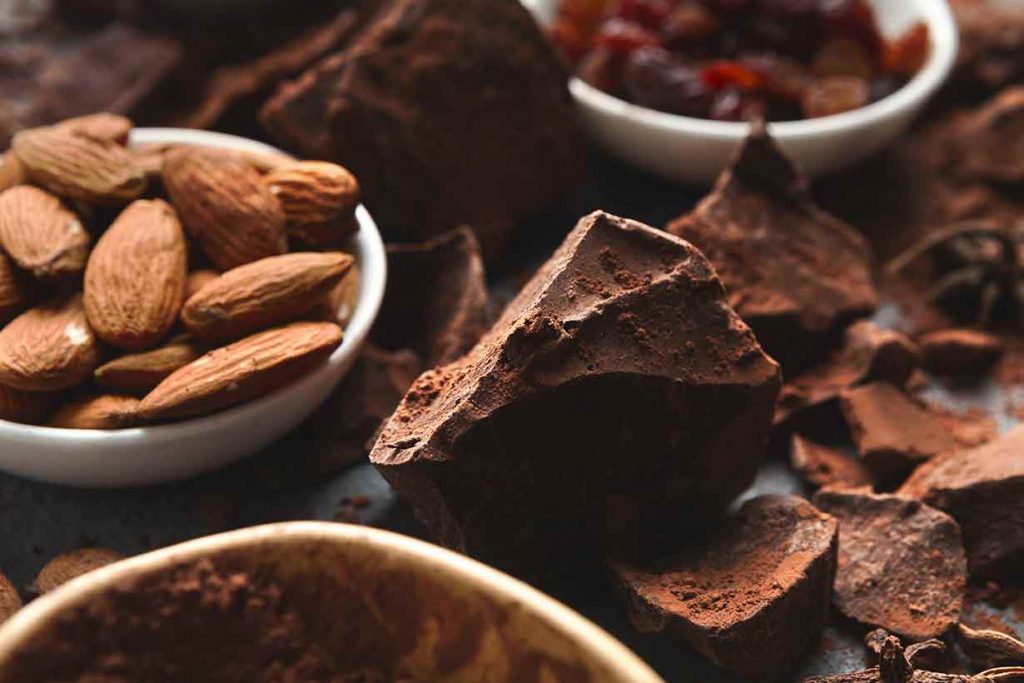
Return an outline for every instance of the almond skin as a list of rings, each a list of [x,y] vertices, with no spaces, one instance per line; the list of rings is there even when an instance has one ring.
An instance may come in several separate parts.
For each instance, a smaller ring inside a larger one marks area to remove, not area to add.
[[[45,565],[36,578],[34,584],[36,591],[41,594],[50,592],[73,579],[94,570],[121,560],[125,557],[116,551],[100,548],[83,548],[58,556]]]
[[[342,341],[342,329],[335,324],[319,322],[300,322],[256,334],[211,352],[174,373],[143,399],[138,413],[147,420],[162,420],[206,415],[257,398],[292,382],[324,361]]]
[[[113,140],[95,137],[75,128],[55,126],[17,132],[12,141],[12,149],[22,164],[29,180],[63,197],[97,204],[118,204],[138,197],[146,187],[145,175],[125,148]]]
[[[133,124],[131,120],[123,116],[105,112],[91,114],[67,119],[57,124],[58,127],[78,131],[92,137],[114,141],[123,147],[127,144]]]
[[[88,324],[80,295],[76,294],[66,299],[31,309],[16,318],[0,331],[0,384],[26,391],[56,391],[73,387],[90,378],[100,358],[96,339]]]
[[[43,421],[57,400],[57,394],[41,392],[26,392],[0,385],[0,420],[4,420],[27,424],[38,424]]]
[[[280,204],[265,185],[260,174],[237,154],[194,147],[180,147],[166,153],[164,168],[164,182],[173,203],[178,210],[189,233],[218,268],[225,270],[264,258],[284,253],[287,249],[284,214]]]
[[[24,183],[25,179],[24,169],[17,157],[9,151],[0,155],[0,192],[14,186]]]
[[[177,319],[183,301],[187,268],[186,245],[184,232],[173,208],[162,200],[137,200],[127,207],[99,240],[89,259],[84,281],[84,304],[91,327],[101,339],[117,347],[133,350],[145,349],[160,343]]]
[[[89,235],[76,215],[64,207],[57,197],[41,189],[27,185],[20,185],[0,193],[0,244],[17,265],[39,278],[62,278],[81,274],[88,258]]]
[[[2,623],[15,614],[22,606],[22,602],[17,591],[4,574],[0,574],[0,623]]]
[[[10,259],[0,251],[0,325],[3,325],[26,308],[30,297],[27,285],[14,269]]]
[[[322,299],[344,276],[354,262],[353,256],[340,252],[318,253],[306,251],[267,258],[228,271],[209,283],[187,301],[182,311],[182,320],[187,328],[196,338],[206,341],[221,341],[240,338],[256,331],[297,319]]]
[[[355,219],[355,211],[360,199],[360,189],[356,178],[345,168],[333,163],[314,161],[301,161],[270,170],[263,180],[282,205],[286,217],[289,236],[315,249],[336,248],[359,227]]]
[[[105,389],[119,393],[143,396],[151,391],[172,373],[199,358],[201,353],[198,347],[185,336],[156,349],[150,351],[122,356],[99,367],[94,374],[95,382]]]
[[[48,426],[69,429],[91,429],[106,430],[130,427],[137,423],[138,398],[119,395],[87,395],[78,398],[58,409],[48,422]]]
[[[187,277],[185,289],[185,297],[186,301],[200,291],[203,287],[219,277],[220,273],[216,271],[207,269],[201,269],[189,273]]]

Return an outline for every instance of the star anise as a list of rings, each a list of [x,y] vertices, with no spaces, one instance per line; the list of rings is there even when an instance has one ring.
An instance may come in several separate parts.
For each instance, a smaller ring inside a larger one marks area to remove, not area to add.
[[[960,223],[929,234],[891,261],[886,268],[890,274],[898,274],[925,256],[930,258],[933,270],[938,276],[925,295],[926,302],[937,305],[958,321],[985,326],[1013,325],[1024,328],[1024,219],[1008,227],[986,222]]]

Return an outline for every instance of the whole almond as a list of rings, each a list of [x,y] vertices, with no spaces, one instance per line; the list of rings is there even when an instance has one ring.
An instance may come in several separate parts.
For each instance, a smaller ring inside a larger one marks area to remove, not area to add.
[[[90,378],[99,361],[99,353],[95,337],[87,322],[80,294],[31,309],[16,318],[0,331],[0,384],[26,391],[55,391],[73,387]]]
[[[37,424],[42,421],[55,403],[58,395],[53,393],[39,392],[27,392],[0,385],[0,420],[29,424]]]
[[[360,190],[356,178],[346,169],[336,164],[316,161],[300,161],[271,170],[263,179],[282,205],[287,221],[289,235],[313,248],[336,248],[359,227],[354,214],[360,198]]]
[[[126,428],[134,425],[137,421],[138,398],[120,395],[87,395],[75,399],[57,410],[48,422],[48,426],[69,429],[92,429],[105,430]]]
[[[360,278],[358,264],[354,264],[348,272],[315,307],[311,312],[313,318],[327,321],[336,322],[344,328],[348,325],[355,310],[360,290]]]
[[[117,347],[134,350],[149,348],[160,343],[177,319],[183,301],[187,269],[185,236],[174,209],[163,200],[136,200],[123,211],[97,243],[89,259],[84,278],[84,304],[91,327],[100,338]]]
[[[25,180],[24,168],[13,152],[8,151],[0,155],[0,192],[16,185],[22,184]]]
[[[123,146],[127,144],[133,124],[128,118],[120,115],[104,112],[91,114],[67,119],[57,124],[58,127],[79,131],[93,137],[112,141]]]
[[[0,251],[0,325],[3,325],[26,308],[30,297],[27,285],[15,270],[9,258]]]
[[[2,623],[15,614],[22,606],[22,602],[16,589],[4,575],[0,573],[0,623]]]
[[[55,126],[17,132],[12,141],[12,149],[24,167],[27,179],[66,198],[102,204],[126,202],[139,196],[145,188],[147,178],[127,150],[115,141],[90,135],[77,129]]]
[[[201,351],[186,336],[170,342],[166,345],[150,351],[122,356],[103,365],[96,369],[94,377],[98,385],[108,390],[126,394],[144,396],[174,372],[200,357]]]
[[[289,383],[323,362],[342,341],[342,329],[335,324],[323,322],[299,322],[255,334],[225,347],[214,350],[174,373],[143,399],[138,411],[142,417],[153,420],[190,417],[208,414],[261,396]]]
[[[77,275],[83,271],[88,258],[89,236],[77,215],[65,208],[57,197],[41,189],[27,185],[20,185],[0,193],[0,244],[17,265],[40,278],[57,278]]]
[[[354,262],[353,256],[339,252],[303,252],[266,258],[228,271],[205,286],[188,300],[182,310],[182,322],[196,338],[206,341],[221,341],[239,338],[268,327],[295,320],[321,300],[344,276]]]
[[[208,284],[219,277],[220,273],[216,271],[208,269],[200,269],[189,273],[186,280],[185,293],[185,297],[186,301]]]
[[[181,147],[167,152],[164,167],[164,182],[173,203],[178,210],[189,233],[218,268],[224,270],[286,252],[285,218],[280,204],[263,183],[260,174],[237,154],[194,147]]]
[[[44,566],[34,581],[34,587],[38,593],[43,594],[50,592],[71,580],[94,570],[121,560],[125,557],[116,551],[100,548],[82,548],[56,557]]]

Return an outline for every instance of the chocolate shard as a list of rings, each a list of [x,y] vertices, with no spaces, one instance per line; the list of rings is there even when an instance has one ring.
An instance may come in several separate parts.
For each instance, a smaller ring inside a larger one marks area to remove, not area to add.
[[[691,547],[675,558],[649,568],[614,562],[613,575],[636,628],[642,632],[658,632],[684,641],[721,668],[758,680],[777,679],[795,664],[825,624],[836,562],[837,522],[796,496],[763,496],[746,503],[735,518],[699,546]]]
[[[711,260],[729,292],[731,304],[751,327],[764,347],[788,371],[804,366],[838,326],[874,310],[878,300],[872,279],[870,246],[855,229],[817,207],[809,196],[806,180],[770,137],[763,126],[757,126],[748,138],[730,168],[721,175],[713,192],[690,213],[671,222],[667,230],[694,243]]]
[[[845,389],[871,381],[886,381],[898,387],[905,385],[919,364],[919,352],[917,346],[905,335],[897,331],[882,328],[870,321],[861,320],[846,328],[843,347],[784,386],[781,393],[774,420],[775,427],[790,428],[816,422],[826,413],[838,413],[838,397]]]
[[[308,156],[328,156],[349,168],[359,177],[366,203],[390,241],[420,241],[465,223],[473,227],[489,260],[502,252],[518,219],[552,206],[574,189],[582,177],[583,150],[568,91],[565,68],[528,11],[518,3],[501,0],[395,0],[389,3],[344,52],[326,59],[265,105],[261,121],[274,136]]]
[[[935,415],[927,411],[900,390],[886,382],[875,382],[844,391],[841,397],[841,407],[857,449],[865,463],[879,481],[893,482],[907,475],[917,465],[940,453],[956,449],[956,441]]]
[[[669,527],[716,515],[750,483],[760,462],[779,382],[779,368],[761,349],[751,331],[728,306],[722,286],[709,263],[692,245],[640,223],[597,212],[583,218],[475,348],[455,363],[422,374],[384,428],[370,456],[373,463],[411,505],[439,542],[506,567],[551,567],[552,556],[582,557],[584,549],[597,550],[597,541],[636,543],[653,534],[676,532]]]
[[[958,521],[962,531],[971,574],[984,576],[1015,575],[1024,568],[1024,476],[1024,426],[1018,426],[1001,437],[977,448],[944,454],[919,467],[900,489],[901,494],[921,500],[948,513]]]
[[[974,668],[980,670],[992,669],[999,667],[1024,666],[1024,642],[1014,637],[995,630],[983,629],[973,629],[963,624],[959,624],[956,632],[958,644]]]
[[[980,380],[1002,356],[1005,350],[1002,340],[993,335],[970,329],[947,329],[924,334],[918,339],[922,353],[923,365],[928,372],[940,376],[960,380]]]
[[[812,500],[818,508],[836,518],[839,523],[839,554],[833,601],[840,612],[861,623],[879,627],[916,641],[941,636],[958,620],[966,583],[966,562],[959,526],[949,515],[913,499],[861,491],[822,490]]]
[[[838,450],[811,440],[799,434],[794,434],[791,438],[790,463],[808,484],[815,487],[854,488],[872,485],[873,479],[870,470],[859,459],[849,456]]]
[[[418,354],[426,367],[450,363],[473,347],[487,329],[491,320],[489,297],[479,245],[472,231],[465,226],[419,244],[389,244],[387,248],[389,272],[388,287],[382,307],[371,334],[372,342],[383,349],[410,348]]]
[[[956,160],[956,172],[967,178],[989,182],[1013,184],[1024,183],[1024,85],[1006,89],[977,109],[960,119],[955,129],[956,134],[947,141]]]

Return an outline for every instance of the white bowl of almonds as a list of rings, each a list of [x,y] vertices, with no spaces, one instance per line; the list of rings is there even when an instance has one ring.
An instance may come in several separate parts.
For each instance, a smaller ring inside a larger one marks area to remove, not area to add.
[[[217,133],[178,129],[134,129],[123,117],[97,115],[18,133],[0,165],[0,410],[0,470],[47,482],[86,487],[138,486],[179,479],[212,470],[260,450],[298,425],[329,395],[352,365],[380,307],[386,277],[385,250],[374,222],[358,201],[358,183],[344,168],[322,162],[299,162],[259,142]]]

